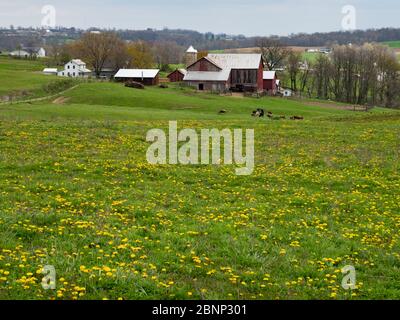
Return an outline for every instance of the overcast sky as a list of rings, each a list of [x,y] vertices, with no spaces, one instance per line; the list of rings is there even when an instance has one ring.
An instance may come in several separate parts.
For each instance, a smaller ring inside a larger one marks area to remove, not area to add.
[[[53,5],[56,9],[56,25],[81,28],[97,27],[133,29],[155,28],[160,29],[165,27],[189,29],[204,32],[210,31],[216,33],[255,35],[269,35],[274,34],[283,35],[302,32],[323,32],[341,30],[343,17],[342,8],[346,5],[353,5],[357,11],[357,29],[388,27],[400,27],[400,0],[394,0],[219,0],[0,0],[0,26],[7,27],[11,25],[18,26],[40,26],[44,16],[41,12],[43,5]]]

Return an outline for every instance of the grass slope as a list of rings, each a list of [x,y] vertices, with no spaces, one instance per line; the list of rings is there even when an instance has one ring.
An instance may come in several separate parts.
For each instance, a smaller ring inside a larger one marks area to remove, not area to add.
[[[78,89],[67,94],[70,104],[82,104],[110,106],[114,107],[118,106],[136,108],[142,108],[153,111],[152,109],[178,111],[173,114],[189,114],[189,119],[195,116],[196,118],[209,117],[211,116],[217,119],[222,119],[217,114],[222,108],[228,111],[227,117],[239,119],[250,114],[253,110],[261,107],[276,114],[291,115],[295,114],[312,117],[317,117],[333,115],[349,114],[345,111],[329,107],[323,108],[313,106],[306,100],[303,102],[274,98],[253,99],[249,98],[222,97],[218,95],[212,95],[204,93],[199,93],[186,88],[175,88],[163,89],[155,87],[144,90],[134,90],[127,88],[120,84],[116,83],[93,83],[80,86]]]
[[[226,97],[204,93],[199,93],[187,88],[172,87],[168,89],[162,89],[157,87],[140,90],[125,88],[122,84],[114,83],[84,83],[74,90],[67,92],[64,96],[66,103],[60,105],[51,103],[27,104],[13,107],[4,106],[1,117],[13,119],[14,117],[32,119],[67,117],[73,119],[146,120],[191,119],[206,120],[235,120],[248,119],[252,111],[258,108],[263,108],[277,115],[284,115],[288,117],[295,115],[303,116],[308,119],[334,117],[339,117],[349,115],[348,111],[338,109],[342,104],[323,102],[324,107],[315,106],[319,101],[303,100],[295,100],[265,97],[261,99]],[[229,112],[224,117],[217,114],[222,108]],[[376,108],[371,113],[379,113],[388,111],[381,108]]]
[[[399,226],[398,204],[400,200],[399,150],[400,114],[379,109],[373,112],[356,114],[348,111],[314,106],[312,101],[298,101],[268,98],[258,99],[222,97],[173,88],[168,89],[150,88],[143,91],[128,89],[119,84],[88,83],[66,94],[66,102],[61,105],[50,103],[0,106],[0,299],[119,299],[366,299],[399,298]],[[254,128],[256,135],[256,168],[253,176],[237,177],[232,166],[151,166],[146,161],[146,132],[152,128],[167,128],[167,120],[177,120],[180,128]],[[263,107],[277,114],[306,116],[306,121],[276,121],[250,118],[250,112],[257,107]],[[41,287],[41,266],[55,265],[57,273],[57,291],[44,291]],[[357,290],[347,292],[341,288],[341,267],[353,264],[357,271]],[[222,107],[230,112],[225,116],[216,115]]]
[[[46,94],[44,87],[52,82],[60,81],[63,79],[52,76],[46,76],[41,73],[45,66],[43,60],[35,60],[15,59],[0,56],[0,78],[5,80],[1,82],[0,89],[0,97],[5,95],[14,94],[22,98],[33,98],[47,95]]]

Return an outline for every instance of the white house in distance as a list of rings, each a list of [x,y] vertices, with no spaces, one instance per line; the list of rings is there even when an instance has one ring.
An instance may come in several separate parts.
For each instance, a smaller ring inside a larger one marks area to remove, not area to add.
[[[87,69],[86,67],[86,63],[79,59],[73,59],[64,66],[64,70],[58,72],[58,76],[67,77],[89,77],[91,74],[91,70]]]
[[[40,47],[36,48],[37,47],[23,47],[23,48],[10,52],[9,55],[13,57],[27,58],[32,57],[42,58],[46,57],[46,52],[44,48]]]
[[[9,53],[9,55],[13,57],[27,58],[31,55],[26,51],[21,49],[22,50],[16,50]]]

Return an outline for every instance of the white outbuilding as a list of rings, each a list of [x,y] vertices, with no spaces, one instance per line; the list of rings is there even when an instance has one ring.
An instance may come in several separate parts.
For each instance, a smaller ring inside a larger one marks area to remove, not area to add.
[[[30,53],[26,51],[21,49],[22,50],[16,50],[9,53],[9,55],[13,57],[26,58],[30,57]]]
[[[40,47],[23,47],[20,49],[18,49],[9,53],[10,56],[14,57],[25,58],[29,58],[33,57],[38,58],[42,58],[46,57],[46,52],[44,48]]]
[[[46,68],[42,70],[43,74],[48,75],[57,75],[58,73],[58,72],[57,68]]]
[[[159,76],[160,70],[158,69],[120,69],[114,77],[117,81],[124,81],[122,82],[131,81],[138,82],[143,84],[144,85],[158,85],[159,83]]]
[[[293,93],[294,92],[290,89],[283,89],[282,93],[284,97],[292,97]]]

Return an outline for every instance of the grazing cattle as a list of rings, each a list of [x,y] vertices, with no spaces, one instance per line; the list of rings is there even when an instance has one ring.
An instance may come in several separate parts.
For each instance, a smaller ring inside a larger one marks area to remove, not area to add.
[[[221,115],[225,114],[228,112],[224,109],[222,110],[220,110],[219,113]]]
[[[282,115],[283,116],[274,116],[272,112],[267,112],[267,117],[272,120],[279,120],[286,119],[286,116]]]
[[[265,115],[265,111],[262,109],[258,109],[254,111],[253,110],[252,116],[255,117],[264,117]]]
[[[298,116],[293,116],[289,119],[294,120],[304,120],[304,117]]]

